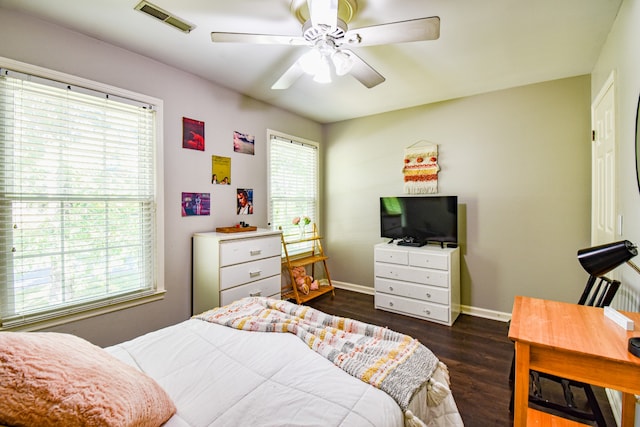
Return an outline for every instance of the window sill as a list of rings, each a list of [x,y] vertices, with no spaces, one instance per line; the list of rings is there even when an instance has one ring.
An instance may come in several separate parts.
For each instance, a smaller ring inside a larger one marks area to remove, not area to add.
[[[160,290],[151,294],[110,305],[85,310],[68,314],[62,314],[54,318],[43,320],[24,321],[14,326],[0,326],[0,332],[7,331],[36,331],[77,321],[121,310],[164,299],[166,290]]]

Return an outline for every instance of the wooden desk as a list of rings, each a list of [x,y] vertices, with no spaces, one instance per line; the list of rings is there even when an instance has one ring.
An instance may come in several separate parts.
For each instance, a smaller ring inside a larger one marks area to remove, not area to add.
[[[604,309],[519,296],[515,298],[508,338],[514,341],[516,354],[514,416],[514,427],[527,426],[529,379],[529,370],[532,369],[599,386],[622,391],[622,427],[633,427],[635,415],[635,394],[640,394],[640,359],[627,351],[628,338],[640,335],[640,313],[623,312],[634,321],[635,331],[626,331],[604,315]]]

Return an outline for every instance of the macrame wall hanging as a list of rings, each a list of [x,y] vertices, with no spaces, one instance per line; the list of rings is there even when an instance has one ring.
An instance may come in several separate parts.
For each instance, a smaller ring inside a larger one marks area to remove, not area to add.
[[[437,162],[438,160],[438,151],[437,144],[433,144],[426,141],[419,141],[405,148],[404,165],[403,169],[404,181],[404,192],[408,194],[430,194],[438,192],[437,184],[439,167]]]

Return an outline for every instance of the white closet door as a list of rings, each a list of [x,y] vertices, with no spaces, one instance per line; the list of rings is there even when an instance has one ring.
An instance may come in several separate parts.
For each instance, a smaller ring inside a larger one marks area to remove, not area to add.
[[[592,153],[592,226],[591,241],[592,245],[598,245],[615,241],[617,235],[621,235],[621,225],[617,226],[618,222],[616,204],[616,157],[614,83],[613,73],[606,82],[592,106],[592,123],[594,134]]]

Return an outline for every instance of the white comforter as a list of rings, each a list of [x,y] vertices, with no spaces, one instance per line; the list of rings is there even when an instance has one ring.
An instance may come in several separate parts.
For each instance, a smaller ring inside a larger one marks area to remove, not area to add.
[[[228,426],[371,426],[400,427],[404,425],[403,414],[394,400],[383,392],[349,375],[309,348],[294,334],[247,332],[192,319],[108,348],[108,352],[152,376],[169,394],[177,407],[177,412],[165,425],[172,427]],[[417,395],[409,408],[429,426],[462,426],[463,424],[452,396],[447,397],[438,407],[427,407],[425,395]],[[443,372],[436,371],[436,379],[444,381]]]

